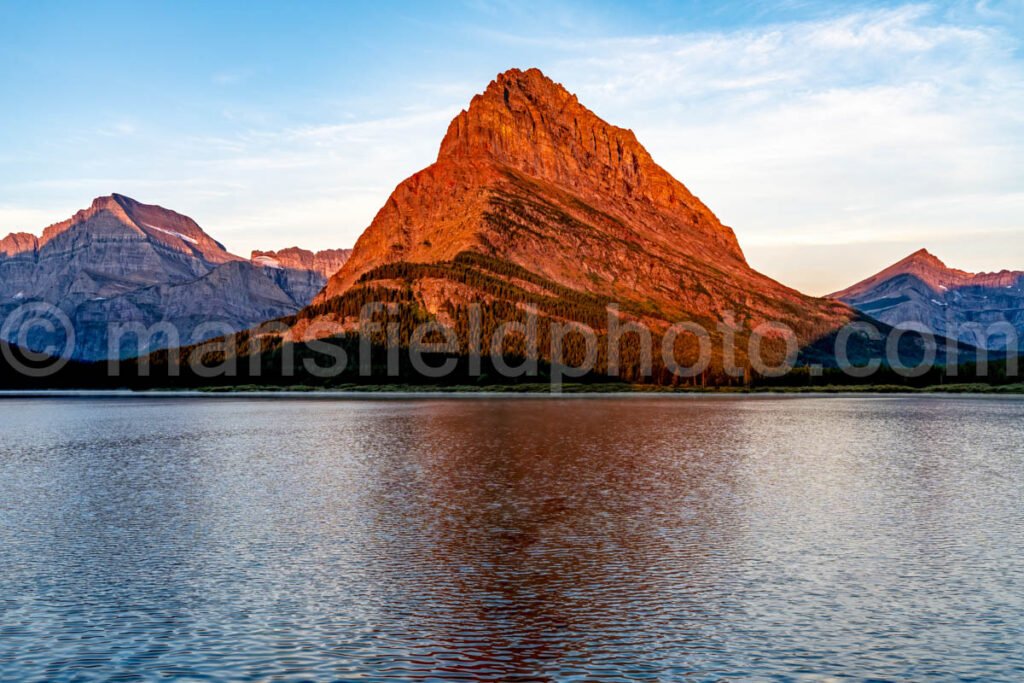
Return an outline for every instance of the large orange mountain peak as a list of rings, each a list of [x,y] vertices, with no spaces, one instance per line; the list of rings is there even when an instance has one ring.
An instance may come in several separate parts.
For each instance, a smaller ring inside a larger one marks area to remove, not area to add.
[[[404,261],[425,263],[447,261],[466,250],[496,256],[539,270],[541,274],[567,286],[613,294],[635,277],[624,258],[623,245],[633,245],[657,260],[675,261],[677,254],[715,261],[727,270],[747,267],[734,233],[680,182],[654,161],[632,131],[609,124],[579,102],[576,96],[537,69],[511,69],[500,74],[453,119],[441,144],[436,162],[399,184],[357,243],[351,259],[330,281],[320,300],[342,294],[368,271],[383,264]]]

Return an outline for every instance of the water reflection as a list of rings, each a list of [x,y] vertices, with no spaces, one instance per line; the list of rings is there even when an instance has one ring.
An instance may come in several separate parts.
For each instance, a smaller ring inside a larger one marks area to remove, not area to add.
[[[1008,400],[523,400],[362,402],[146,399],[3,401],[0,496],[0,679],[135,676],[472,679],[602,679],[772,676],[918,678],[942,672],[1013,680],[1023,671],[1024,596],[1021,586],[1023,402]]]
[[[375,506],[386,509],[407,505],[400,518],[412,524],[389,544],[379,555],[394,563],[391,579],[407,583],[403,592],[420,594],[425,608],[416,620],[428,640],[505,676],[542,670],[563,675],[584,675],[594,668],[659,671],[663,655],[655,642],[635,642],[636,623],[644,622],[646,635],[669,629],[658,622],[673,619],[672,639],[685,641],[710,627],[716,615],[695,591],[691,577],[700,576],[705,543],[696,542],[686,555],[671,555],[667,539],[680,522],[696,515],[693,506],[679,505],[680,499],[702,500],[699,489],[707,483],[674,460],[653,457],[661,448],[610,430],[606,416],[584,404],[561,406],[561,420],[552,421],[546,404],[499,404],[489,411],[466,411],[459,404],[437,403],[419,412],[388,451],[409,454],[401,486],[389,480]],[[663,591],[677,591],[671,614],[664,609]],[[714,514],[711,526],[696,525],[701,534],[715,534]],[[646,434],[651,426],[643,418],[634,427]],[[683,454],[687,447],[677,443],[673,448]]]

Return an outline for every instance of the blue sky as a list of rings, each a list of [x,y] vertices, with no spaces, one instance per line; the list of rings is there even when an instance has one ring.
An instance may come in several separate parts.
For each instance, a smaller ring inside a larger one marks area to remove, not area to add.
[[[55,3],[0,1],[0,231],[39,231],[104,194],[119,192],[189,214],[236,253],[295,244],[315,248],[351,245],[398,182],[432,161],[449,120],[502,69],[538,66],[608,121],[634,130],[653,155],[735,229],[752,265],[786,283],[817,295],[840,288],[924,245],[954,266],[972,270],[1024,269],[1024,2],[850,3],[545,2],[377,3],[370,8],[333,2]]]

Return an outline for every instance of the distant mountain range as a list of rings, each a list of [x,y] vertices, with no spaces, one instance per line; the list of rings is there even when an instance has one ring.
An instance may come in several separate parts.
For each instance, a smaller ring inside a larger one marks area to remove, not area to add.
[[[19,232],[0,241],[0,321],[27,301],[54,304],[71,319],[76,335],[75,359],[92,360],[108,357],[107,324],[135,322],[147,327],[166,320],[182,332],[179,341],[160,339],[148,348],[119,347],[123,357],[176,345],[187,347],[219,334],[203,325],[214,321],[240,331],[275,318],[285,330],[258,336],[263,351],[357,330],[362,304],[387,301],[404,346],[417,323],[434,320],[457,332],[459,340],[448,352],[466,358],[471,307],[479,311],[484,354],[505,322],[526,323],[533,312],[538,316],[538,352],[547,359],[554,325],[574,322],[589,325],[604,342],[612,333],[608,309],[617,310],[617,324],[641,323],[658,336],[680,321],[700,323],[711,346],[711,381],[731,383],[736,374],[723,375],[728,360],[749,372],[748,341],[759,326],[782,323],[796,334],[801,363],[836,367],[833,339],[848,322],[878,319],[883,327],[917,320],[946,335],[946,314],[965,321],[1007,320],[1021,329],[1022,273],[975,275],[949,269],[924,250],[829,299],[807,296],[751,269],[732,230],[680,182],[656,163],[631,131],[606,123],[538,69],[502,72],[451,122],[434,163],[399,184],[352,249],[313,253],[299,248],[253,252],[249,260],[231,254],[187,216],[118,195],[97,198],[90,208],[44,230],[41,238]],[[625,343],[620,378],[641,381],[637,336]],[[855,334],[853,359],[884,356],[884,343]],[[677,337],[676,358],[684,365],[693,361],[700,344],[694,335]],[[654,342],[654,381],[675,383]],[[564,360],[576,365],[587,349],[578,339],[568,346]],[[899,349],[912,362],[923,353],[918,341],[910,340]],[[782,352],[778,338],[768,340],[766,363],[777,361]],[[607,344],[599,343],[595,374],[608,368]],[[53,341],[41,330],[27,345],[41,348]],[[727,360],[722,349],[727,336],[735,337],[734,357]],[[982,341],[965,332],[958,339],[972,345]],[[520,338],[511,355],[527,353]]]
[[[187,216],[158,206],[142,204],[120,194],[96,198],[91,206],[66,220],[47,227],[40,238],[28,233],[14,233],[0,240],[0,323],[23,303],[44,302],[58,307],[72,322],[76,339],[73,357],[84,361],[108,357],[108,323],[139,323],[147,328],[161,321],[171,323],[180,333],[180,344],[195,343],[223,332],[203,331],[203,323],[217,322],[238,331],[270,319],[290,314],[307,305],[348,256],[348,249],[314,253],[296,248],[275,252],[254,252],[250,260],[231,254]],[[29,347],[63,346],[63,334],[35,328],[27,339]],[[127,337],[119,355],[128,356],[154,348],[136,349],[133,337]],[[175,340],[160,338],[154,340],[157,348]]]
[[[878,273],[831,296],[847,303],[874,318],[894,326],[920,324],[940,335],[951,337],[980,348],[1006,349],[1006,337],[998,334],[987,339],[984,330],[995,323],[1008,323],[1016,329],[1019,339],[1024,338],[1024,272],[1003,270],[997,273],[971,273],[950,268],[924,248]]]

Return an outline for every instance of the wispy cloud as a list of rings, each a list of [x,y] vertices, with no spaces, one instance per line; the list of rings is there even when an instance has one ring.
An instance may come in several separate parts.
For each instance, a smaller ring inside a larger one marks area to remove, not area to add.
[[[108,137],[129,137],[134,135],[139,131],[139,127],[136,122],[127,120],[120,120],[103,127],[95,131],[97,135]]]
[[[224,69],[216,71],[210,75],[210,81],[216,85],[225,86],[233,86],[247,81],[252,75],[252,70],[243,68],[235,68],[231,69]]]

